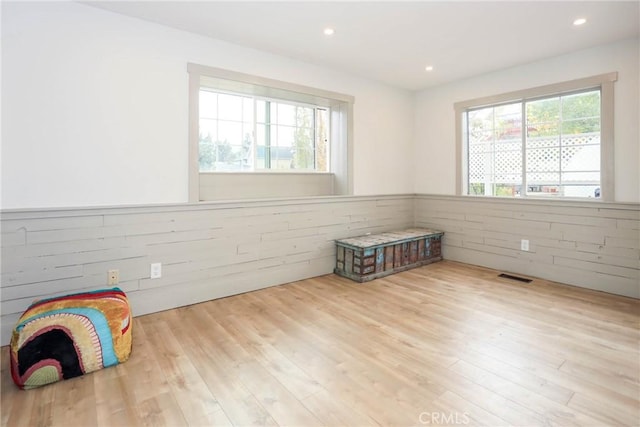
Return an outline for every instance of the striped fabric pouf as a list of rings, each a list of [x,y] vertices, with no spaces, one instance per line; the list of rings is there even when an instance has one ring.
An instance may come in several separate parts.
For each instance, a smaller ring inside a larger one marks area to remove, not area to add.
[[[129,304],[125,293],[118,288],[108,289],[74,294],[37,301],[30,306],[19,319],[13,332],[10,347],[11,372],[13,380],[20,388],[27,389],[78,376],[126,361],[131,353],[132,343],[132,318]]]

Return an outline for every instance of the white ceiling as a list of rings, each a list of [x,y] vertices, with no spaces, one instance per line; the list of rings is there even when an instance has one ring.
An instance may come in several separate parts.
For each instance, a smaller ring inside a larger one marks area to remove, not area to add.
[[[410,90],[416,90],[585,48],[631,37],[640,37],[639,1],[508,1],[488,2],[484,1],[342,2],[147,1],[91,1],[86,4],[176,28],[347,72]],[[571,22],[578,17],[585,17],[589,21],[581,27],[574,27]],[[328,37],[323,34],[323,29],[329,26],[335,28],[335,35]],[[425,72],[425,65],[433,65],[433,72]]]

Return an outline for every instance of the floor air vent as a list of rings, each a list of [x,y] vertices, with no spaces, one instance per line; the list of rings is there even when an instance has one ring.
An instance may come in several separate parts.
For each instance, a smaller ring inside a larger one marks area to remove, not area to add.
[[[521,282],[526,283],[531,283],[532,281],[533,280],[529,279],[512,275],[503,273],[498,276],[499,277],[504,278]]]

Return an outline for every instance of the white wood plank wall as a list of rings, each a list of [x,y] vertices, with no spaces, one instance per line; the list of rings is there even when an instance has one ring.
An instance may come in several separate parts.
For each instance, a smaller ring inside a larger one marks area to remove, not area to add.
[[[555,201],[422,195],[417,195],[416,200],[416,225],[444,230],[443,258],[520,274],[532,276],[636,298],[640,298],[640,204]],[[529,252],[521,250],[521,239],[529,240],[530,248]]]
[[[633,297],[640,298],[640,204],[546,201],[423,195],[396,195],[391,196],[351,196],[135,207],[5,211],[1,213],[0,345],[7,344],[14,324],[22,311],[35,299],[107,286],[107,269],[120,269],[120,287],[130,296],[135,316],[329,273],[335,266],[335,239],[416,226],[445,230],[443,242],[444,258]],[[159,279],[149,279],[150,265],[161,261],[164,275]],[[530,252],[520,251],[520,239],[529,239]]]
[[[414,222],[414,198],[411,194],[390,196],[350,196],[225,203],[209,203],[162,206],[4,211],[1,216],[1,346],[10,342],[10,332],[19,316],[35,299],[73,292],[107,287],[107,270],[118,269],[120,273],[120,287],[129,295],[135,316],[330,273],[335,265],[335,239],[410,227]],[[162,279],[150,279],[150,263],[162,262]]]

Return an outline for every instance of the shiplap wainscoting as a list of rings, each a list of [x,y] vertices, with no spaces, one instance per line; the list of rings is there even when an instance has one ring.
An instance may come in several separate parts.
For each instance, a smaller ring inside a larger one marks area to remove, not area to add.
[[[445,231],[442,256],[448,259],[633,297],[640,298],[640,204],[550,201],[422,195],[394,195],[390,196],[350,196],[132,207],[3,211],[1,217],[1,346],[8,343],[11,330],[20,313],[35,299],[107,286],[107,270],[120,270],[120,287],[130,296],[135,316],[330,273],[335,265],[335,239],[416,226],[429,227]],[[162,262],[162,279],[150,279],[150,263]],[[520,239],[530,240],[530,252],[520,251]]]
[[[418,195],[416,199],[416,226],[432,227],[445,231],[443,242],[443,257],[447,259],[541,278],[640,299],[640,205],[633,203],[613,203],[530,200],[516,199]],[[530,251],[521,251],[521,239],[529,239]]]
[[[332,272],[335,265],[335,239],[414,226],[414,195],[388,196],[331,197],[261,201],[190,204],[136,207],[27,210],[2,212],[1,223],[2,236],[1,329],[0,345],[9,343],[11,329],[22,311],[35,299],[107,286],[107,270],[118,269],[120,273],[120,287],[129,295],[135,316],[325,274]],[[162,278],[150,280],[150,263],[162,262]]]

